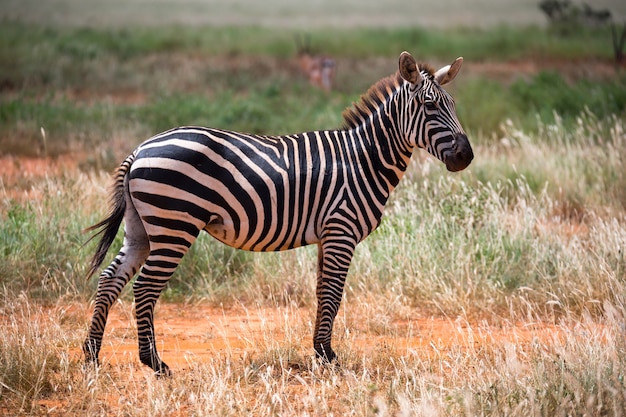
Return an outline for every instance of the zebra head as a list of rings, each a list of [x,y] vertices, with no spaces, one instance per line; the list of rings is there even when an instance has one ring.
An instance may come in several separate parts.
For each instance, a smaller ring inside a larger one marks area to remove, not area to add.
[[[463,62],[463,58],[459,57],[450,65],[444,67],[435,72],[424,66],[418,65],[413,57],[407,52],[403,52],[399,59],[399,74],[406,81],[407,97],[405,118],[406,135],[412,145],[425,149],[431,154],[443,162],[449,171],[459,171],[465,169],[471,162],[473,158],[473,151],[465,133],[456,115],[454,99],[441,86],[453,80],[457,74]]]

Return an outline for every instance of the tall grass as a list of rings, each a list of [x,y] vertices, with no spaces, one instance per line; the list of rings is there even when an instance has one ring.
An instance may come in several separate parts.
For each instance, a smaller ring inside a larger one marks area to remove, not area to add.
[[[104,215],[107,175],[73,172],[30,185],[43,196],[26,203],[4,196],[0,224],[0,250],[3,254],[0,312],[0,412],[8,415],[52,413],[98,415],[244,414],[425,415],[623,415],[626,363],[623,329],[625,319],[626,223],[624,208],[626,132],[622,118],[599,119],[583,112],[573,130],[558,122],[539,125],[532,134],[511,123],[504,124],[500,143],[475,146],[476,160],[467,171],[454,176],[421,151],[391,201],[381,227],[359,246],[347,282],[344,304],[336,323],[335,342],[342,368],[323,367],[311,360],[310,341],[315,300],[315,247],[273,254],[253,254],[229,249],[205,235],[191,248],[161,300],[199,302],[216,306],[258,306],[263,323],[277,319],[265,317],[266,306],[279,311],[285,322],[255,332],[239,330],[243,351],[226,347],[207,361],[188,356],[188,365],[168,381],[157,380],[137,362],[107,363],[97,370],[81,368],[80,346],[87,317],[71,308],[72,302],[91,298],[95,283],[84,281],[85,266],[93,244],[80,248],[86,237],[79,230]],[[423,316],[453,320],[451,342],[445,343],[410,322]],[[430,342],[426,347],[413,346],[402,340],[414,332]],[[108,332],[105,340],[115,346],[117,334]],[[110,254],[111,258],[120,244],[121,232]],[[186,356],[184,348],[167,354]],[[218,334],[232,329],[217,327]]]
[[[3,295],[1,312],[7,318],[2,321],[2,336],[0,336],[0,414],[5,415],[33,412],[33,402],[51,395],[59,389],[57,373],[70,373],[75,365],[70,364],[70,358],[67,349],[72,338],[71,334],[61,330],[59,321],[50,317],[46,319],[42,318],[42,308],[29,303],[28,298],[23,295],[12,299]]]
[[[105,192],[104,175],[91,178],[74,171],[71,176],[56,178],[47,178],[32,186],[40,191],[34,201],[18,202],[4,196],[0,208],[1,217],[0,228],[0,252],[4,258],[0,266],[0,285],[3,293],[9,299],[18,294],[23,293],[31,297],[50,300],[66,296],[75,297],[81,294],[88,297],[94,286],[86,281],[85,257],[89,254],[82,248],[86,238],[81,232],[86,226],[95,222],[102,208],[100,193]]]
[[[359,246],[348,281],[347,295],[369,292],[436,313],[459,315],[509,314],[531,303],[534,311],[544,310],[545,316],[564,311],[581,313],[594,310],[598,300],[618,303],[623,284],[620,278],[626,267],[623,251],[626,235],[623,223],[626,204],[626,186],[624,122],[619,118],[598,119],[584,112],[573,130],[558,122],[538,125],[538,134],[529,134],[510,123],[503,126],[506,136],[497,144],[477,145],[477,158],[467,172],[451,176],[434,160],[417,151],[410,170],[387,206],[387,216],[378,230]],[[71,173],[59,179],[49,178],[42,182],[43,198],[24,204],[5,199],[0,234],[1,249],[5,258],[0,276],[7,293],[25,291],[32,297],[53,298],[64,295],[89,297],[94,285],[84,282],[85,264],[93,245],[81,246],[87,237],[80,231],[105,214],[106,177]],[[203,234],[184,260],[165,295],[172,298],[204,297],[215,302],[247,301],[310,304],[314,301],[315,247],[275,254],[254,254],[229,249]],[[121,246],[119,237],[111,254]]]
[[[469,174],[456,177],[442,176],[429,160],[415,164],[408,180],[397,190],[380,230],[360,247],[357,278],[360,286],[401,296],[414,305],[449,314],[505,314],[522,310],[531,303],[534,311],[544,311],[544,317],[562,311],[583,313],[594,309],[600,299],[621,303],[625,266],[624,191],[626,184],[623,156],[626,149],[623,120],[614,118],[602,122],[584,113],[579,119],[578,128],[570,130],[557,123],[539,126],[540,135],[529,135],[509,124],[504,144],[479,147],[476,154],[481,156],[470,168]],[[375,266],[385,264],[382,270]]]

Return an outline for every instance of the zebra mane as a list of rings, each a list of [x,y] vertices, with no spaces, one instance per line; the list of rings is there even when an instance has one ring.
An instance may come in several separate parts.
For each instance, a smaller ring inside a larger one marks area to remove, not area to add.
[[[371,86],[365,94],[363,94],[357,102],[353,103],[351,107],[346,108],[342,114],[344,122],[343,129],[349,129],[356,128],[362,124],[364,120],[368,119],[379,107],[383,103],[405,82],[398,71],[394,74],[383,78]],[[425,76],[432,80],[434,76],[434,69],[428,65],[420,63],[418,66],[419,71]]]

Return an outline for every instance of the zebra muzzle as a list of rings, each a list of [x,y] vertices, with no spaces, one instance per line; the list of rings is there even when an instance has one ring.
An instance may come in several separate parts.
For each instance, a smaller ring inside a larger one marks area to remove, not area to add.
[[[460,171],[469,166],[474,157],[474,155],[470,144],[465,134],[457,134],[455,136],[454,147],[444,154],[444,162],[448,170],[452,172]]]

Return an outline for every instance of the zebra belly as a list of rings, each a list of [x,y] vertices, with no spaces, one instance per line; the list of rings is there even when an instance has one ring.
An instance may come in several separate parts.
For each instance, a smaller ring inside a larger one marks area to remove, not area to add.
[[[285,250],[317,242],[317,235],[312,224],[299,224],[288,218],[288,213],[284,211],[279,214],[274,211],[265,211],[262,204],[245,207],[236,199],[230,197],[227,190],[216,191],[208,187],[208,195],[200,195],[188,192],[172,185],[160,183],[147,179],[134,178],[130,181],[129,188],[136,210],[143,221],[148,235],[161,234],[177,234],[182,230],[174,230],[179,225],[192,230],[187,232],[187,241],[193,239],[193,229],[199,231],[204,230],[218,240],[232,247],[252,251],[276,251]]]
[[[311,239],[286,240],[279,245],[277,241],[269,241],[264,245],[258,241],[252,242],[250,241],[242,243],[236,239],[236,231],[232,221],[228,221],[218,220],[207,224],[204,230],[215,239],[229,246],[239,249],[258,252],[266,252],[287,250],[311,244],[318,243],[317,239],[313,237],[313,233],[310,233]]]
[[[151,157],[136,160],[132,167],[129,188],[134,203],[148,233],[174,233],[179,231],[162,229],[174,224],[192,225],[199,231],[204,230],[218,240],[232,247],[252,251],[276,251],[285,250],[318,242],[313,221],[305,216],[292,217],[296,210],[287,194],[279,192],[275,189],[265,190],[265,194],[261,193],[246,178],[238,177],[233,181],[228,181],[203,174],[183,162]]]

